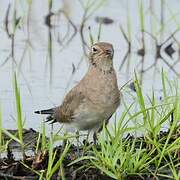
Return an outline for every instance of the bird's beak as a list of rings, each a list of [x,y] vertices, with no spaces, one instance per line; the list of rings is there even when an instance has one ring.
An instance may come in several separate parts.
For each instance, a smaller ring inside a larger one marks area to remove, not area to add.
[[[107,50],[106,49],[104,53],[108,56],[113,57],[114,52],[112,51],[114,50],[108,49]]]

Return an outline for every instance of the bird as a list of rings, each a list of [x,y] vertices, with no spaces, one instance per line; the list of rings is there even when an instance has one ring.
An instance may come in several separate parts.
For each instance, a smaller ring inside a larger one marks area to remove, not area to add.
[[[61,105],[45,110],[35,111],[35,113],[48,115],[46,121],[47,122],[54,123],[58,122],[60,123],[73,125],[76,129],[81,130],[87,130],[89,131],[94,130],[94,135],[102,130],[103,125],[104,121],[106,125],[107,125],[111,117],[117,109],[120,103],[120,91],[118,87],[117,79],[115,70],[113,66],[113,62],[114,50],[113,45],[107,42],[98,42],[91,46],[88,58],[89,60],[89,66],[87,71],[83,78],[67,93]]]

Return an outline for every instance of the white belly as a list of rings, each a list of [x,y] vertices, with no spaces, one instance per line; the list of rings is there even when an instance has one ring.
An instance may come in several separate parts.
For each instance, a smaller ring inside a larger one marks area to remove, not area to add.
[[[85,104],[80,105],[80,106],[75,112],[73,118],[73,124],[77,129],[82,130],[90,130],[96,128],[102,124],[103,120],[105,120],[105,117],[103,117],[103,113],[102,113],[98,110],[93,108],[85,103]]]
[[[85,103],[78,108],[74,114],[73,119],[73,124],[77,129],[82,130],[87,130],[96,129],[100,127],[103,123],[103,121],[108,119],[115,111],[117,109],[112,109],[112,107],[106,108],[108,109],[101,110],[95,109]]]
[[[90,130],[98,127],[101,126],[102,123],[104,119],[100,116],[98,115],[100,114],[85,113],[81,112],[80,114],[73,119],[73,124],[77,129],[82,130]]]

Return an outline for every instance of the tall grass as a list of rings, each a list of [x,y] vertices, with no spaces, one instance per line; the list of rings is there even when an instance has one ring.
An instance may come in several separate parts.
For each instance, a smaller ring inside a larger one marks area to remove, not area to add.
[[[144,17],[145,19],[144,12],[144,5],[142,0],[138,0],[138,8],[140,21],[140,25],[141,31],[144,31],[145,29],[145,22]]]
[[[55,158],[56,158],[57,153],[56,149],[54,152],[53,148],[54,148],[53,144],[54,140],[53,142],[53,136],[51,136],[49,143],[48,151],[49,153],[48,168],[47,166],[46,179],[49,180],[50,180],[54,173],[60,168],[62,169],[63,167],[62,163],[67,154],[68,151],[70,147],[70,143],[66,143],[66,144],[62,153],[59,159],[55,162]],[[61,174],[61,178],[63,179],[65,178],[63,174]]]
[[[153,91],[151,97],[146,97],[144,95],[136,74],[135,75],[136,101],[125,108],[116,124],[114,125],[112,130],[104,126],[101,134],[98,139],[98,146],[93,146],[86,155],[76,160],[69,165],[84,160],[89,160],[89,163],[86,162],[86,168],[90,168],[95,167],[108,176],[114,179],[123,179],[127,177],[132,177],[138,176],[143,178],[145,176],[152,176],[156,179],[159,177],[174,179],[179,179],[179,173],[177,168],[180,164],[180,158],[177,154],[180,148],[180,137],[176,134],[180,131],[179,127],[180,117],[180,95],[178,91],[178,86],[173,86],[175,90],[175,94],[170,95],[168,90],[173,82],[166,84],[167,82],[165,75],[162,70],[162,83],[164,95],[162,102],[157,102]],[[128,133],[131,133],[135,131],[144,131],[143,136],[140,137],[136,136],[127,136]],[[169,127],[162,137],[160,136],[163,125],[168,123]],[[134,105],[140,108],[138,111],[133,113],[129,113]],[[134,121],[135,118],[137,123],[132,126],[127,125],[129,121]],[[170,168],[171,170],[168,175],[166,171]],[[173,139],[174,135],[178,138]],[[149,100],[149,103],[146,101]]]
[[[17,135],[11,133],[5,129],[2,129],[3,133],[4,133],[12,139],[17,142],[21,145],[22,152],[23,154],[23,158],[25,154],[24,152],[24,148],[23,135],[23,125],[22,108],[20,93],[20,89],[19,91],[16,75],[16,73],[14,73],[14,83],[13,81],[14,87],[14,91],[16,103],[16,115],[17,115],[16,119],[18,132],[18,136],[15,136]]]
[[[129,6],[129,1],[127,1],[127,35],[130,43],[132,40],[131,34],[132,32],[132,28],[131,25],[132,27],[131,22],[131,17],[130,6],[129,8],[130,4]]]
[[[2,137],[3,139],[2,134],[2,116],[1,105],[0,107],[0,148],[2,145]]]
[[[50,21],[48,27],[48,46],[47,44],[48,49],[47,47],[48,57],[47,57],[49,64],[49,69],[50,79],[50,83],[51,85],[53,78],[52,80],[53,66],[53,46],[52,31],[51,25],[52,21],[51,23],[51,18],[49,19]],[[49,16],[52,12],[52,8],[53,2],[52,0],[48,0],[48,14]]]
[[[84,155],[77,159],[68,166],[70,166],[77,162],[85,160],[87,162],[79,169],[94,167],[111,178],[120,180],[129,177],[137,177],[152,176],[156,179],[160,177],[178,180],[180,176],[178,169],[180,162],[179,152],[180,146],[180,139],[179,135],[180,131],[180,97],[178,83],[175,81],[169,81],[165,73],[162,70],[162,82],[163,96],[161,102],[156,100],[154,91],[150,96],[145,96],[138,79],[138,77],[135,73],[135,81],[136,95],[133,102],[129,105],[126,104],[124,109],[121,114],[112,126],[112,130],[104,125],[102,132],[99,136],[98,141],[98,145],[86,144]],[[44,178],[48,180],[52,179],[53,176],[56,172],[63,180],[65,178],[63,162],[66,158],[71,145],[68,140],[61,152],[61,156],[58,155],[58,150],[53,148],[56,141],[73,138],[77,136],[62,136],[52,133],[48,141],[46,135],[45,123],[43,121],[42,126],[42,135],[39,133],[36,149],[36,154],[39,154],[39,144],[41,144],[41,152],[48,153],[48,161],[46,170],[35,170],[33,169],[23,162],[22,163],[25,167],[31,170],[38,175],[40,179]],[[2,133],[4,133],[12,139],[16,141],[21,145],[24,154],[23,129],[22,107],[20,93],[17,81],[16,74],[14,74],[14,91],[16,102],[17,126],[18,132],[17,136],[2,128],[2,122],[1,109],[0,112],[0,137],[2,138]],[[126,134],[128,134],[136,131],[144,131],[143,136],[140,137]],[[165,123],[169,126],[169,127],[162,137],[161,135],[161,131]],[[132,107],[138,107],[137,112],[132,111]],[[133,122],[131,126],[129,125],[129,121]],[[166,173],[167,167],[170,172]],[[0,142],[2,148],[2,140]]]
[[[42,133],[39,132],[39,134],[37,140],[35,153],[38,154],[38,150],[41,149],[41,150],[44,154],[47,149],[47,145],[46,132],[45,124],[44,120],[41,124],[41,131]]]
[[[16,102],[16,109],[17,113],[16,111],[17,117],[17,121],[18,133],[18,137],[21,143],[22,146],[23,144],[23,126],[22,113],[21,100],[20,95],[20,91],[18,87],[17,82],[16,74],[14,74],[14,87]]]

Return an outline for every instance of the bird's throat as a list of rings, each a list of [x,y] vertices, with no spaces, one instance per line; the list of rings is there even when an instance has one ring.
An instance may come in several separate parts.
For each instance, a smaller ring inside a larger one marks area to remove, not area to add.
[[[100,63],[98,62],[93,62],[90,67],[91,68],[95,68],[100,71],[104,73],[104,74],[109,73],[111,73],[113,70],[113,66],[112,62],[108,61],[110,62],[105,61]]]

